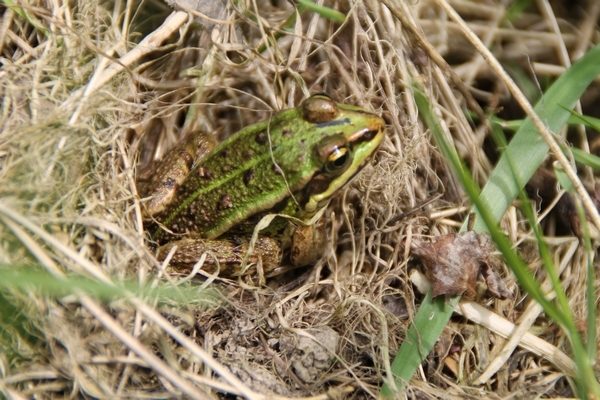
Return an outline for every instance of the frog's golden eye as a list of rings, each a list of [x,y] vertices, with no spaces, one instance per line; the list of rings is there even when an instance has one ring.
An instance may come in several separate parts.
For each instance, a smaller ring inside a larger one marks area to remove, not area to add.
[[[321,123],[330,121],[336,118],[338,111],[336,104],[332,99],[325,95],[320,94],[309,97],[302,104],[302,110],[304,118],[309,122],[314,123]]]
[[[333,162],[341,163],[345,159],[345,154],[350,152],[348,146],[348,142],[342,134],[336,134],[323,138],[315,147],[316,153],[322,165],[327,165]]]
[[[339,171],[345,169],[351,159],[350,155],[350,151],[348,147],[344,146],[345,147],[335,147],[329,155],[326,163],[325,168],[327,172],[334,172]]]

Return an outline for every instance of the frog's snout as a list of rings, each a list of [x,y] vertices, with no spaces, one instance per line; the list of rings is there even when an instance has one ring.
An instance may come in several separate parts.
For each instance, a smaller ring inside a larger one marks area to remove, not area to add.
[[[366,142],[374,142],[377,146],[381,141],[385,133],[385,124],[383,119],[373,114],[372,118],[370,118],[365,122],[365,126],[363,129],[359,130],[353,134],[348,138],[348,142],[353,145],[355,145]]]

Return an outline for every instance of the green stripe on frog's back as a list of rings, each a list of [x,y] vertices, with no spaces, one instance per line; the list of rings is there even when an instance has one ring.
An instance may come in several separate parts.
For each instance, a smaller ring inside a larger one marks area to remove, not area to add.
[[[224,141],[194,169],[178,189],[173,204],[178,205],[167,210],[163,223],[170,229],[177,233],[194,232],[205,238],[215,238],[239,223],[258,213],[271,209],[295,191],[303,187],[311,178],[315,171],[313,147],[323,136],[315,135],[314,125],[302,119],[299,109],[290,109],[274,115],[272,119],[255,124],[241,130]],[[285,173],[285,180],[273,163],[273,158]]]

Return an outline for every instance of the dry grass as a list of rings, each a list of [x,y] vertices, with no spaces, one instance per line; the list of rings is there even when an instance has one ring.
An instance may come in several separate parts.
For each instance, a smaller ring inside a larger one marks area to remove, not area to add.
[[[0,300],[6,315],[2,321],[1,388],[7,397],[172,397],[182,393],[189,397],[218,397],[217,393],[230,393],[256,399],[275,394],[284,397],[376,398],[390,358],[401,343],[422,295],[414,289],[409,272],[419,265],[409,256],[412,240],[456,231],[466,214],[463,194],[419,121],[408,86],[416,79],[426,87],[456,145],[477,180],[483,184],[495,161],[487,146],[488,130],[466,119],[464,107],[502,110],[505,119],[521,117],[503,84],[434,1],[398,2],[405,26],[377,1],[325,3],[349,15],[342,26],[306,12],[289,33],[279,29],[293,9],[288,1],[240,1],[237,8],[215,8],[211,19],[175,12],[156,2],[89,2],[31,1],[3,11],[0,27],[0,87],[2,102],[0,141],[0,263],[17,269],[36,264],[57,278],[73,274],[109,284],[128,279],[155,285],[206,285],[206,279],[175,274],[155,259],[143,227],[134,176],[190,132],[201,130],[223,137],[278,110],[294,106],[312,92],[326,92],[340,101],[357,104],[385,116],[388,135],[374,162],[334,201],[327,213],[331,243],[326,257],[313,268],[282,275],[261,286],[249,279],[211,278],[207,281],[222,291],[223,303],[207,308],[198,301],[159,303],[153,298],[133,297],[104,303],[73,287],[72,295],[57,298],[38,291],[3,290]],[[466,301],[420,372],[407,388],[410,398],[554,397],[573,396],[564,374],[572,367],[563,335],[519,290],[510,274],[502,272],[516,297],[501,301],[483,297],[474,304]],[[503,63],[535,75],[539,82],[554,76],[598,39],[598,4],[572,6],[540,0],[510,23],[502,20],[506,8],[493,2],[482,4],[454,0],[450,4]],[[583,252],[575,237],[561,230],[552,212],[543,221],[575,314],[585,319]],[[502,223],[534,270],[541,265],[531,233],[519,212],[512,208]],[[596,87],[583,104],[588,114],[599,114]],[[572,132],[579,147],[593,146],[583,131]],[[429,46],[420,48],[407,23],[413,24]],[[515,323],[521,332],[508,342],[503,339]],[[581,178],[590,185],[593,174],[584,171]],[[313,336],[327,348],[314,347]],[[260,20],[253,18],[258,3]]]

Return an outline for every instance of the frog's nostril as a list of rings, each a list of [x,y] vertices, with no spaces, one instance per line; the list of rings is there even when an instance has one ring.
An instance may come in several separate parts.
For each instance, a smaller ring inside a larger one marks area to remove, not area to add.
[[[361,136],[360,140],[363,141],[369,141],[371,140],[378,134],[379,130],[368,130],[366,133]]]
[[[372,140],[381,132],[381,129],[373,129],[367,128],[357,132],[350,137],[348,141],[353,144],[354,144],[371,141]]]

